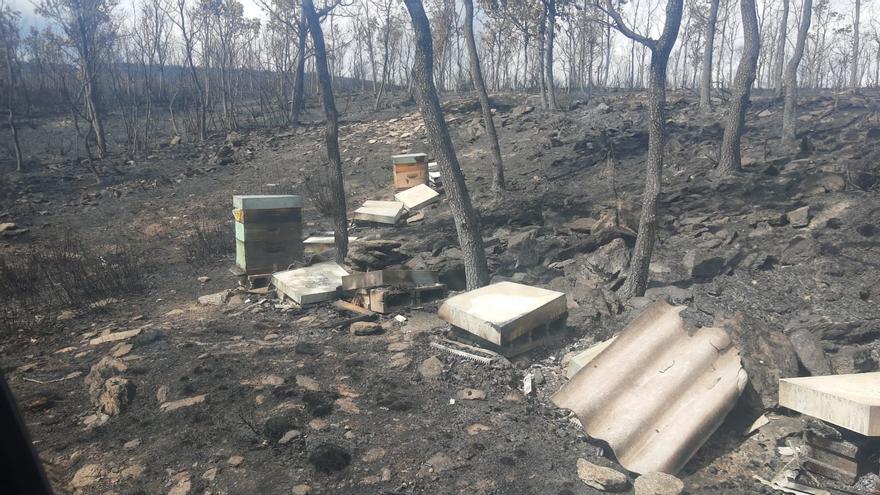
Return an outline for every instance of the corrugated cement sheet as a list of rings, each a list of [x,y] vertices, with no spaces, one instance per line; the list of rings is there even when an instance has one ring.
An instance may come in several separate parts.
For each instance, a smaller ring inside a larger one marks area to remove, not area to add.
[[[623,467],[635,473],[661,472],[676,474],[716,429],[735,404],[746,384],[747,375],[740,362],[739,353],[724,330],[717,328],[702,328],[689,335],[679,314],[686,306],[672,306],[660,300],[647,308],[619,334],[615,341],[578,372],[552,399],[556,405],[574,412],[588,434],[609,444]]]

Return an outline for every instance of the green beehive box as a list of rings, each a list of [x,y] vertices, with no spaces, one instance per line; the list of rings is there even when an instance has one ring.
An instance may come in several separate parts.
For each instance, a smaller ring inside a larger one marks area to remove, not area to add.
[[[235,224],[236,252],[236,264],[240,272],[248,274],[266,274],[285,269],[291,264],[303,260],[302,223],[302,200],[299,196],[287,195],[262,195],[258,196],[234,196],[233,200]]]

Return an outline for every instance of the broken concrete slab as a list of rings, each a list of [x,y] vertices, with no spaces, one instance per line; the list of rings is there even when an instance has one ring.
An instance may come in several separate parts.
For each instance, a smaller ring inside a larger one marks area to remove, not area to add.
[[[828,422],[866,436],[880,436],[880,372],[869,373],[791,378],[781,379],[779,383],[779,404],[793,410]]]
[[[342,277],[342,281],[341,286],[343,290],[350,290],[372,288],[386,286],[417,285],[433,285],[438,283],[438,277],[435,272],[427,270],[407,270],[386,269],[367,272],[356,272]]]
[[[300,305],[310,304],[333,299],[337,293],[337,289],[342,283],[342,277],[349,274],[342,266],[334,262],[323,262],[302,268],[274,273],[270,283],[282,293]]]
[[[639,314],[616,338],[610,345],[577,373],[552,399],[556,406],[574,411],[589,436],[608,442],[622,466],[635,473],[663,472],[672,475],[680,470],[723,421],[745,388],[748,377],[740,362],[740,356],[727,333],[719,328],[701,328],[690,335],[680,313],[686,306],[672,306],[663,301],[658,301]]]
[[[421,184],[397,193],[394,197],[396,201],[401,202],[409,210],[415,210],[429,205],[439,200],[439,193],[426,185]]]
[[[440,318],[465,331],[498,346],[507,346],[513,344],[519,337],[526,337],[534,330],[557,321],[568,314],[565,293],[509,282],[500,282],[451,297],[443,303],[438,312]]]
[[[384,201],[366,200],[363,206],[354,211],[353,219],[357,220],[388,224],[392,225],[397,223],[402,215],[404,210],[404,203],[397,201]]]

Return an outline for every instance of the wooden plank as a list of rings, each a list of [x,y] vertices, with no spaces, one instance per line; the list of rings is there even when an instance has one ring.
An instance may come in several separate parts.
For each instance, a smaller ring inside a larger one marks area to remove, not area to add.
[[[372,315],[375,313],[368,309],[358,305],[342,300],[338,300],[333,303],[333,306],[337,309],[344,311],[354,312],[363,315]]]
[[[404,285],[432,285],[438,283],[438,277],[435,272],[427,270],[406,270],[384,269],[367,272],[356,272],[343,278],[342,287],[343,290],[352,290],[366,288],[371,288],[389,285],[397,286]]]

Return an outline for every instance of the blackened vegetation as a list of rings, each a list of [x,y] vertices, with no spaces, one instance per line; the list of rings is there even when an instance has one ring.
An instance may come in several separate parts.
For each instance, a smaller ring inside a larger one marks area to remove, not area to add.
[[[343,448],[333,444],[327,443],[319,445],[312,450],[309,455],[309,462],[314,466],[317,471],[328,474],[345,469],[351,462],[351,455]]]
[[[0,311],[0,333],[51,328],[51,323],[45,316],[49,311],[69,307],[102,307],[99,302],[142,290],[144,286],[145,265],[142,257],[132,249],[131,243],[119,242],[100,246],[90,245],[68,232],[60,242],[44,246],[32,246],[15,255],[6,255],[0,258],[0,297],[3,301]]]
[[[232,221],[228,209],[217,209],[206,212],[196,218],[192,234],[183,244],[187,261],[193,263],[212,263],[233,253],[234,249],[234,241]],[[218,219],[227,219],[218,223]]]

